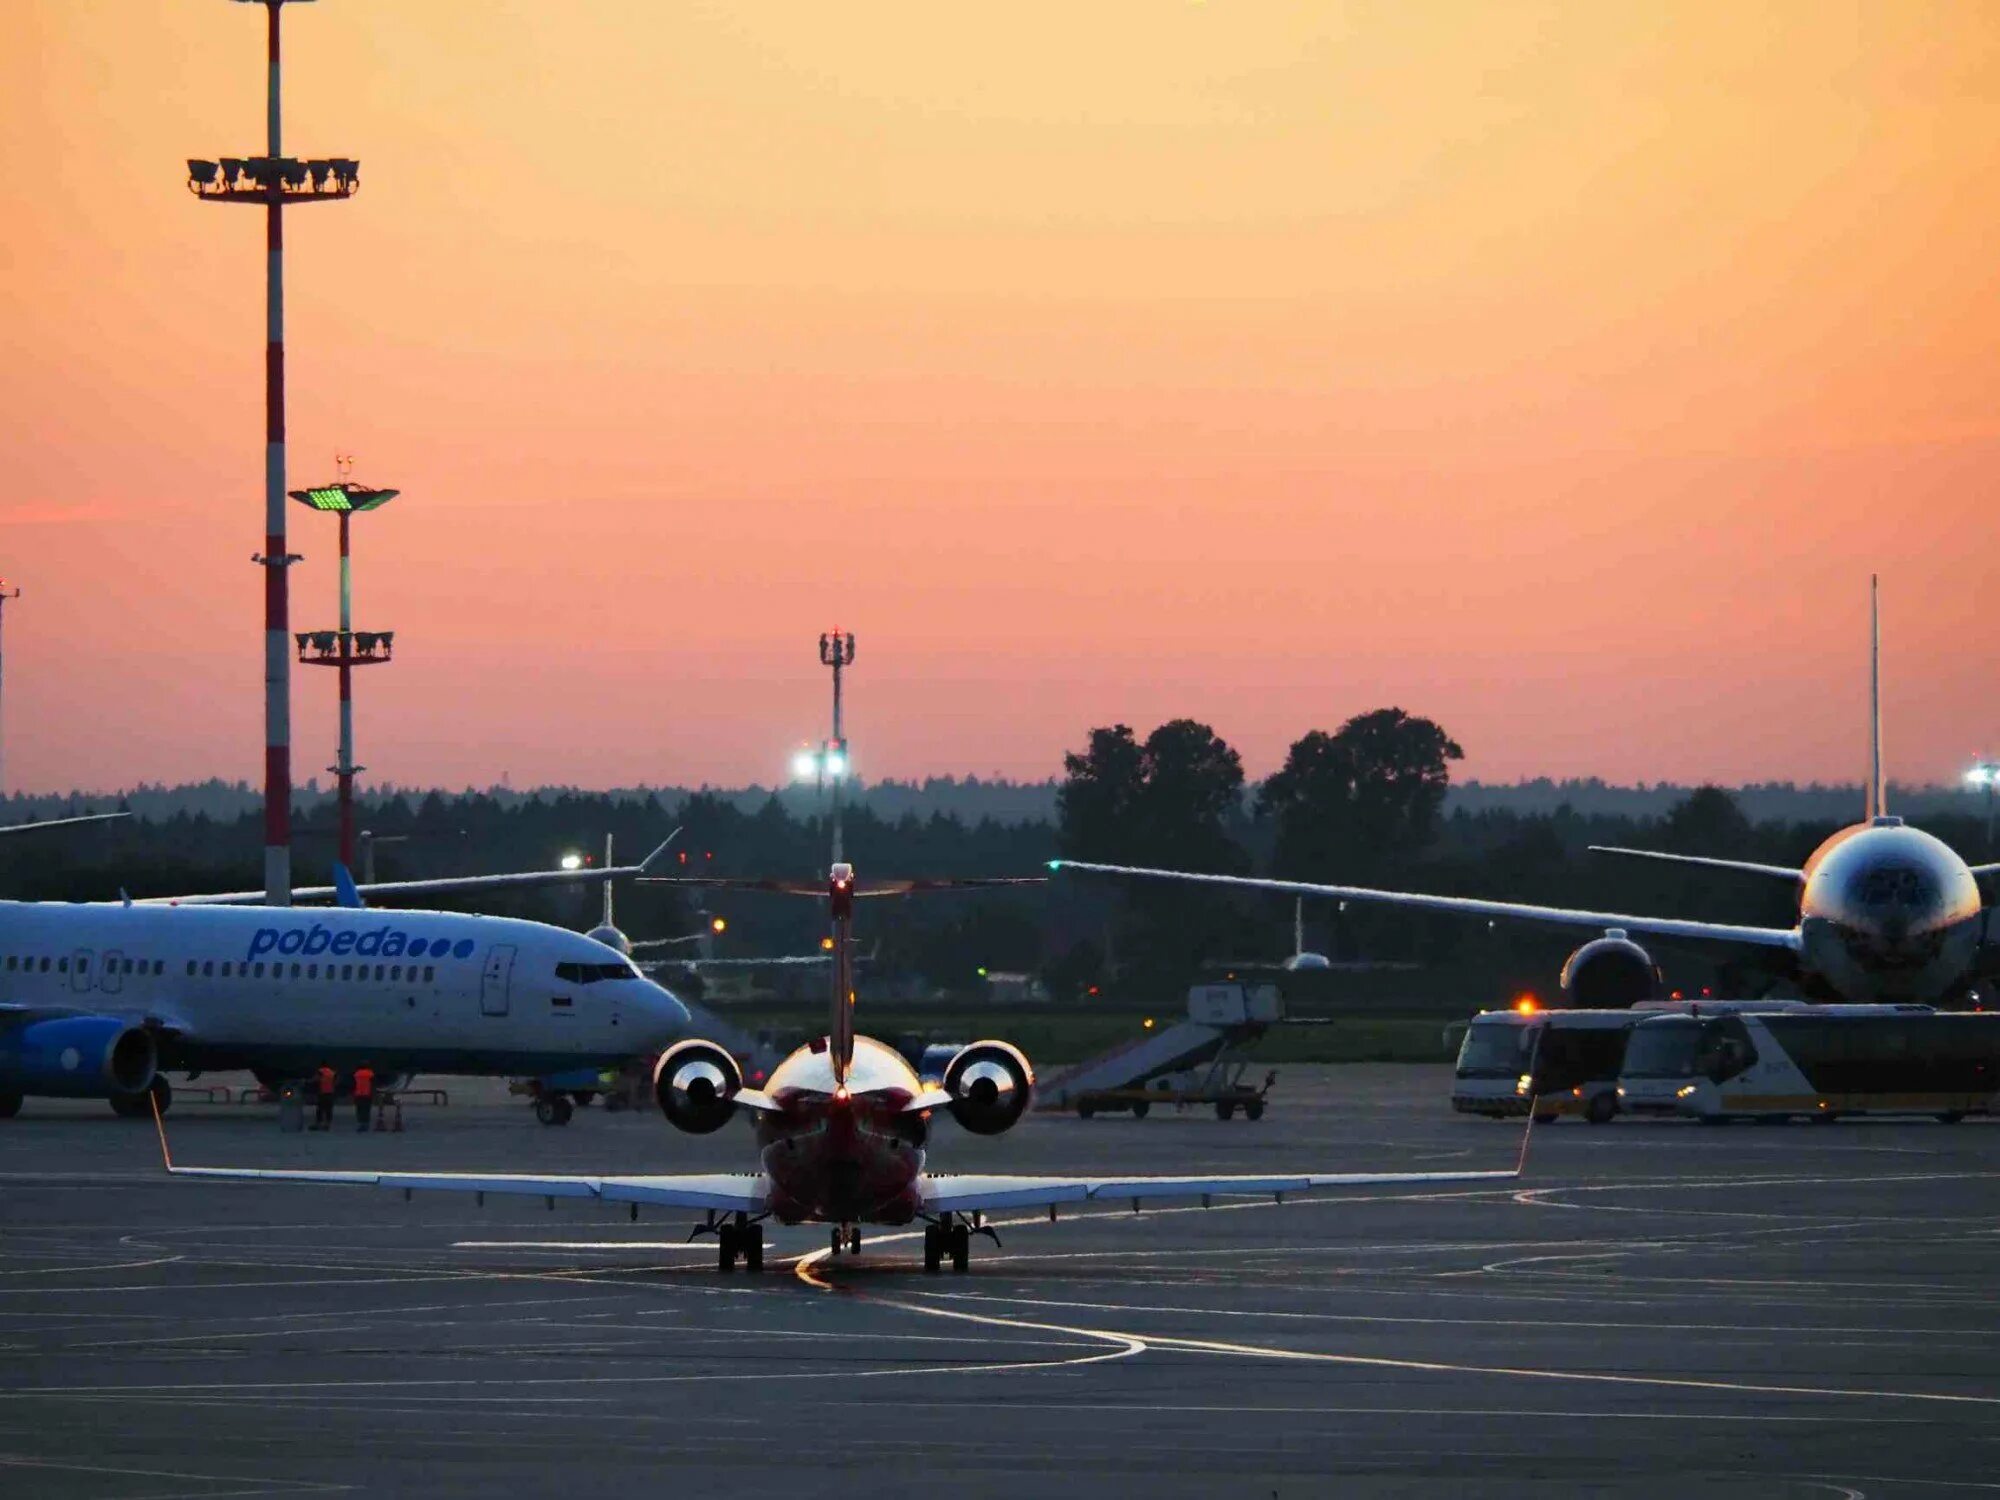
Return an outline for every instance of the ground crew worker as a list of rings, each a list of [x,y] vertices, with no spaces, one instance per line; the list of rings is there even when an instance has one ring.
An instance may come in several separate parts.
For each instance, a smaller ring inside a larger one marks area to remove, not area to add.
[[[337,1074],[329,1064],[324,1063],[317,1069],[317,1086],[315,1121],[312,1127],[314,1131],[330,1131],[334,1110],[337,1081]]]
[[[375,1076],[371,1066],[364,1062],[353,1074],[353,1093],[358,1131],[365,1132],[369,1127]]]

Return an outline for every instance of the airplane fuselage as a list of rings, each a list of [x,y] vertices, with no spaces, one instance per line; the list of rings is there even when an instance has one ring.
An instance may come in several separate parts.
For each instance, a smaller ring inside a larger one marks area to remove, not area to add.
[[[905,1107],[925,1090],[917,1075],[897,1052],[870,1038],[858,1036],[844,1086],[837,1083],[826,1043],[794,1052],[774,1070],[765,1090],[779,1107],[756,1117],[757,1140],[770,1188],[770,1212],[783,1223],[818,1222],[905,1225],[918,1216],[928,1128],[928,1111],[907,1112]]]
[[[1930,1001],[1949,998],[1969,984],[1983,938],[1984,917],[1977,880],[1964,860],[1940,840],[1890,817],[1840,830],[1820,845],[1803,868],[1800,904],[1800,966],[1810,987],[1823,988],[1831,997],[1853,1002]]]
[[[686,1013],[679,1000],[582,935],[536,922],[430,911],[0,902],[0,1006],[130,1019],[155,1031],[163,1070],[236,1068],[291,1074],[368,1062],[381,1072],[534,1073],[612,1063],[662,1047],[685,1027]]]

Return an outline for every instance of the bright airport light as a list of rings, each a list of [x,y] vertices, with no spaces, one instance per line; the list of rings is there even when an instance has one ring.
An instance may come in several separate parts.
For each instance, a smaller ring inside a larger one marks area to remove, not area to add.
[[[824,757],[825,772],[829,779],[842,779],[847,771],[847,763],[845,755],[840,750],[829,750]]]
[[[565,871],[573,871],[580,870],[584,864],[583,855],[572,852],[562,856],[560,863],[560,868]]]
[[[2000,764],[1981,762],[1968,769],[1964,774],[1966,784],[1973,787],[1984,788],[1995,785],[1996,781],[2000,781]]]
[[[811,750],[802,748],[792,758],[791,767],[793,778],[798,781],[812,781],[818,779],[819,763],[817,755]]]

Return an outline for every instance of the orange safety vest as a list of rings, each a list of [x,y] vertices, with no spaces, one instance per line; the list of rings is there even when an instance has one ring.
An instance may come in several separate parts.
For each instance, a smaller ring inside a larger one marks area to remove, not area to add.
[[[326,1096],[332,1096],[336,1090],[337,1075],[331,1067],[322,1066],[318,1071],[318,1078],[319,1092]]]
[[[374,1078],[372,1069],[364,1067],[356,1070],[353,1076],[353,1095],[357,1100],[372,1097]]]

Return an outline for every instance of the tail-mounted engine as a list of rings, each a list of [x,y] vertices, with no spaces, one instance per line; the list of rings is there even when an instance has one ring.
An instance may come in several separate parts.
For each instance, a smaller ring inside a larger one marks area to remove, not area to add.
[[[734,1095],[743,1088],[743,1077],[735,1059],[723,1048],[708,1041],[690,1040],[673,1045],[662,1054],[655,1067],[654,1087],[657,1103],[670,1123],[686,1133],[710,1134],[728,1122],[735,1112]]]
[[[1618,1009],[1658,998],[1662,987],[1662,973],[1645,949],[1629,938],[1623,929],[1608,929],[1603,937],[1582,945],[1569,956],[1561,970],[1561,985],[1567,1005],[1573,1008]]]
[[[1032,1096],[1033,1072],[1022,1051],[1005,1042],[989,1040],[972,1043],[960,1050],[945,1069],[941,1086],[953,1096],[949,1108],[961,1127],[975,1134],[996,1136],[1012,1127],[1027,1110]]]

